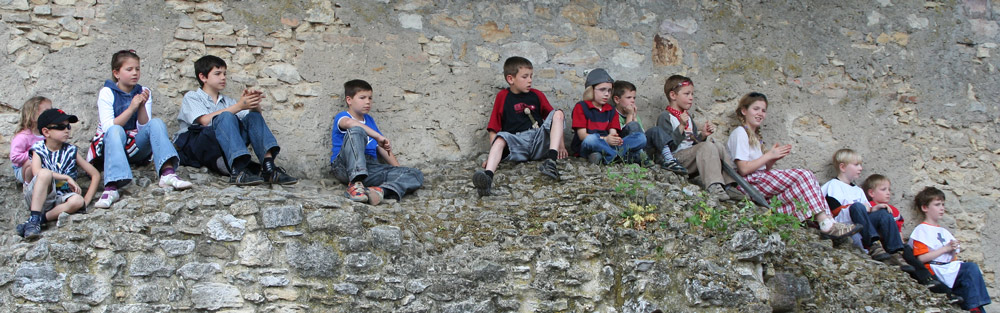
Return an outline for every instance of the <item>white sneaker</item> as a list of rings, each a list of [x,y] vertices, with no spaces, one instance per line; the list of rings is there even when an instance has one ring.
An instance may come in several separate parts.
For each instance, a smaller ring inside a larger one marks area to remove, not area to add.
[[[166,187],[170,186],[175,190],[185,190],[191,188],[193,184],[187,181],[182,180],[178,178],[176,174],[168,174],[161,177],[159,181],[159,187]]]
[[[104,209],[110,208],[114,201],[120,198],[120,196],[117,190],[112,191],[104,191],[99,199],[95,204],[95,208],[99,208]]]

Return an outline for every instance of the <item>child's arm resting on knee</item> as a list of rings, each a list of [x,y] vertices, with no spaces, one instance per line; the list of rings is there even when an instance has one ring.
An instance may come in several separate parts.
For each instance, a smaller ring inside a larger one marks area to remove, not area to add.
[[[391,150],[385,150],[382,146],[378,146],[377,151],[378,155],[381,156],[386,163],[392,166],[400,166],[399,162],[398,161],[394,155],[392,154]]]
[[[77,165],[83,168],[86,173],[90,176],[90,183],[87,191],[83,198],[84,200],[84,208],[89,204],[96,192],[101,180],[101,175],[99,171],[93,166],[89,163],[79,154],[77,154]]]
[[[379,146],[383,146],[383,141],[388,146],[389,139],[385,137],[366,125],[351,118],[345,118],[347,117],[339,119],[337,127],[342,130],[347,130],[354,127],[361,127],[365,132],[368,136],[376,140],[379,144]]]

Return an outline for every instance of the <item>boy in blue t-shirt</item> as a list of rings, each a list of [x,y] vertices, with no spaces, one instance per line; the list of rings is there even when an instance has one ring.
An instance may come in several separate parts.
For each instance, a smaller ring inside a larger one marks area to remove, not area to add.
[[[349,185],[345,194],[351,201],[366,202],[375,206],[386,197],[394,197],[401,200],[404,195],[421,187],[423,182],[423,173],[418,169],[400,166],[392,151],[389,139],[382,135],[373,118],[367,113],[371,110],[373,90],[370,84],[362,80],[352,80],[345,83],[345,100],[348,106],[347,110],[339,113],[334,117],[334,125],[332,130],[331,171],[336,179]],[[378,162],[379,156],[388,164]]]

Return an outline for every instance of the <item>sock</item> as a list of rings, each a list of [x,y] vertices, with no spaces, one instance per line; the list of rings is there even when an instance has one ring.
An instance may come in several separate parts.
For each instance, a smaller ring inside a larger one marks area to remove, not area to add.
[[[491,179],[494,178],[494,172],[490,170],[486,170],[485,172]]]
[[[44,214],[41,213],[43,212],[37,211],[31,211],[30,214],[28,222],[30,223],[32,222],[41,224],[43,219],[44,219]]]
[[[244,155],[233,160],[231,168],[232,168],[231,175],[234,175],[242,172],[247,166],[249,162],[249,157],[248,155]]]
[[[270,173],[274,171],[275,170],[275,166],[273,157],[266,157],[262,162],[262,172],[265,173]]]
[[[832,228],[834,224],[834,222],[832,218],[827,218],[819,223],[820,230],[825,233],[830,231]]]
[[[175,172],[174,168],[173,167],[167,168],[165,167],[161,169],[160,176],[164,176],[174,174]]]
[[[553,161],[557,160],[558,154],[557,150],[551,149],[549,149],[546,156],[549,159],[553,160]]]
[[[104,191],[116,191],[117,189],[117,187],[115,183],[113,182],[106,184],[104,188]]]
[[[671,151],[670,150],[669,146],[663,146],[665,147],[661,150],[661,154],[665,163],[676,160]]]

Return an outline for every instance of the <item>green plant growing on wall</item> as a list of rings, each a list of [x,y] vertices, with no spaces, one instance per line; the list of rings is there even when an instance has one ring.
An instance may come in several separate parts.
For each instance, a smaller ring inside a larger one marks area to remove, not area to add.
[[[622,167],[622,172],[614,172],[610,166],[607,170],[607,176],[610,180],[615,181],[614,188],[617,193],[625,195],[631,202],[639,204],[645,204],[645,197],[648,193],[648,189],[653,188],[653,184],[649,182],[648,175],[649,169],[644,168],[636,164],[627,164]]]
[[[622,226],[626,228],[633,228],[637,230],[645,230],[647,223],[656,222],[657,218],[655,212],[656,207],[652,205],[641,206],[635,203],[630,202],[627,209],[623,211],[620,215],[622,219]]]
[[[694,214],[685,220],[690,225],[700,227],[713,232],[720,233],[726,232],[730,226],[749,228],[755,230],[760,236],[766,236],[777,232],[783,240],[789,240],[792,230],[801,227],[801,223],[795,216],[779,212],[777,208],[784,203],[776,198],[772,198],[769,207],[762,211],[748,198],[743,200],[737,207],[735,211],[731,211],[725,208],[714,208],[708,204],[706,195],[702,193],[701,200],[693,205]],[[796,200],[796,210],[808,210],[808,206]],[[794,240],[788,243],[795,244]]]

